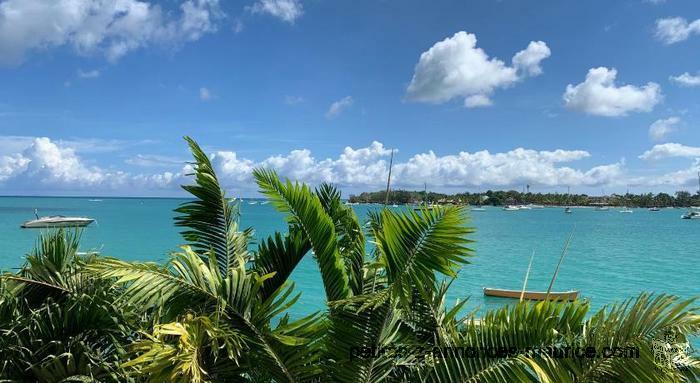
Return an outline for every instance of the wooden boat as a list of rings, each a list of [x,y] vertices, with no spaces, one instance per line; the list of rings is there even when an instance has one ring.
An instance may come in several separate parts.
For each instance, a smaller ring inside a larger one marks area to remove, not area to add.
[[[521,295],[521,291],[513,290],[490,288],[486,288],[482,289],[485,296],[519,299]],[[548,300],[556,300],[571,301],[577,298],[579,291],[575,291],[556,292],[550,292]],[[523,298],[530,300],[537,300],[539,301],[544,300],[547,295],[547,292],[529,291],[525,291]]]

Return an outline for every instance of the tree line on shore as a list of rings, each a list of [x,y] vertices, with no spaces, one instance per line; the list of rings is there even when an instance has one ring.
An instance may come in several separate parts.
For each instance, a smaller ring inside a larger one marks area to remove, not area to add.
[[[615,194],[604,196],[592,196],[584,194],[549,193],[524,193],[513,190],[503,191],[488,190],[482,193],[472,193],[468,192],[451,194],[433,192],[401,190],[391,190],[387,201],[391,204],[411,204],[416,203],[447,204],[488,205],[499,206],[509,204],[535,204],[555,206],[594,206],[601,205],[643,207],[679,207],[700,206],[700,193],[692,194],[686,191],[678,191],[672,195],[667,193]],[[386,191],[376,191],[374,192],[363,192],[358,195],[350,195],[349,202],[354,203],[384,203],[386,199]]]

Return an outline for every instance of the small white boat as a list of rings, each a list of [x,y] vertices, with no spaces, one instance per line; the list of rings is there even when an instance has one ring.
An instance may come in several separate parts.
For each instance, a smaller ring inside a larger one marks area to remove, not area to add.
[[[648,209],[648,210],[652,212],[657,212],[661,210],[657,207],[652,207]]]
[[[258,201],[251,201],[247,203],[250,205],[254,205],[258,203]]]
[[[567,214],[572,214],[572,209],[569,207],[567,207],[564,209],[564,213]]]
[[[23,228],[44,228],[67,227],[84,227],[94,222],[94,219],[85,217],[76,217],[54,216],[47,216],[24,222],[21,226]]]
[[[519,206],[511,205],[505,205],[503,208],[504,211],[517,211],[521,209]]]
[[[596,211],[609,211],[609,207],[605,206],[598,206],[593,209]]]
[[[470,207],[470,211],[486,211],[486,209],[482,207],[478,207],[478,206],[476,207]]]
[[[534,204],[529,204],[525,206],[527,206],[531,209],[544,209],[544,205]]]
[[[519,210],[530,210],[533,208],[529,205],[520,205],[518,206]]]
[[[391,206],[394,208],[398,208],[400,206],[397,204],[392,204]]]
[[[631,210],[633,209],[627,208],[626,207],[621,210],[618,211],[621,213],[632,213],[635,211]]]
[[[683,219],[700,219],[700,211],[691,211],[693,210],[689,211],[685,214],[680,217]]]

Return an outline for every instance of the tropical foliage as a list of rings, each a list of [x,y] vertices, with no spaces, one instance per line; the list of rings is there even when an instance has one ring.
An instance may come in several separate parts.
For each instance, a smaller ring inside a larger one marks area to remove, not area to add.
[[[687,191],[677,191],[673,196],[662,192],[657,194],[649,193],[634,194],[628,193],[621,195],[615,194],[603,196],[591,196],[584,194],[519,192],[514,190],[488,190],[482,193],[472,193],[468,192],[452,194],[420,191],[392,190],[389,195],[389,203],[408,204],[419,202],[481,205],[479,204],[498,206],[508,204],[537,204],[555,206],[595,206],[601,204],[616,206],[649,207],[679,207],[700,206],[700,191],[692,194]],[[358,195],[351,195],[349,201],[355,203],[385,203],[386,190],[372,192],[363,192]]]
[[[700,362],[694,355],[682,355],[670,363],[660,363],[653,347],[681,343],[700,332],[700,316],[694,302],[663,295],[644,294],[591,315],[586,301],[522,303],[483,313],[464,313],[465,299],[453,306],[446,304],[450,283],[473,255],[465,210],[457,205],[403,212],[384,209],[372,212],[364,225],[333,186],[325,184],[313,189],[305,185],[281,180],[273,171],[258,169],[253,173],[261,191],[286,218],[287,229],[254,242],[252,229],[239,229],[237,201],[227,198],[207,156],[193,140],[187,139],[194,157],[194,184],[183,187],[195,198],[176,209],[176,222],[186,243],[164,264],[131,262],[78,252],[79,234],[59,230],[42,234],[20,271],[3,275],[0,281],[0,379],[4,381],[81,382],[91,381],[176,382],[510,382],[522,381],[565,382],[696,381],[700,375]],[[327,309],[302,317],[289,315],[299,297],[289,277],[305,256],[314,258],[325,290]],[[634,357],[566,357],[532,351],[548,348],[633,350]],[[662,337],[675,333],[674,341]]]

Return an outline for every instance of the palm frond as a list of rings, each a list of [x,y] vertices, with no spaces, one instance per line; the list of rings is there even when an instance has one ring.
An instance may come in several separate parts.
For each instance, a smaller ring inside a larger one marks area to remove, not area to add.
[[[417,288],[422,290],[424,286],[433,286],[435,282],[435,274],[439,273],[453,278],[461,264],[468,263],[467,258],[472,255],[472,250],[466,246],[472,241],[465,237],[474,230],[467,227],[464,208],[451,206],[423,210],[420,214],[413,211],[406,213],[396,213],[386,209],[381,212],[381,230],[373,233],[379,253],[379,260],[386,273],[389,289],[370,299],[370,304],[376,305],[384,301],[390,294],[398,298],[405,307],[409,307],[413,289]]]
[[[260,243],[253,259],[255,270],[264,276],[264,274],[275,273],[270,279],[266,280],[263,289],[263,298],[265,299],[282,286],[299,263],[304,256],[308,253],[311,248],[311,244],[298,227],[291,226],[287,235],[284,236],[278,232],[268,238]]]
[[[175,217],[175,225],[186,228],[181,234],[194,250],[205,258],[208,252],[213,251],[217,260],[220,272],[224,274],[239,257],[245,257],[249,232],[242,232],[237,229],[238,207],[234,200],[227,198],[220,184],[210,160],[196,142],[189,137],[185,137],[194,158],[194,185],[182,185],[182,188],[194,196],[195,200],[184,203],[174,211],[180,214]]]
[[[316,189],[316,193],[324,209],[334,222],[336,235],[338,236],[338,250],[344,260],[346,269],[348,273],[350,285],[354,294],[361,294],[363,289],[363,268],[365,259],[365,240],[363,230],[353,209],[343,204],[341,200],[341,194],[339,190],[330,184],[324,182]]]
[[[276,173],[272,170],[256,169],[253,173],[262,193],[266,195],[278,210],[288,214],[288,220],[290,224],[298,226],[311,243],[311,247],[318,262],[328,301],[345,299],[351,296],[348,274],[346,270],[344,261],[339,252],[334,222],[323,208],[319,199],[306,185],[293,184],[289,181],[282,183]]]

